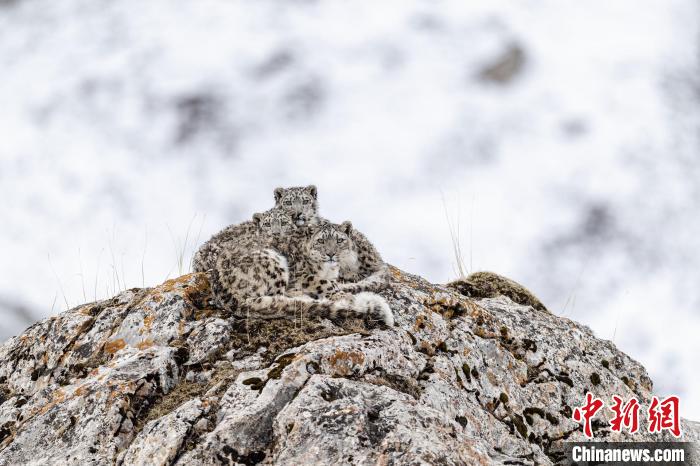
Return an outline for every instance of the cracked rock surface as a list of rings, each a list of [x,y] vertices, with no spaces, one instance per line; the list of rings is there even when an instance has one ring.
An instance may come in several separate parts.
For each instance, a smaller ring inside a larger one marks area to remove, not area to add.
[[[584,440],[581,426],[570,418],[573,408],[583,405],[587,390],[609,403],[616,394],[626,400],[634,396],[646,407],[651,399],[652,382],[644,368],[607,341],[597,339],[587,327],[546,311],[518,304],[505,297],[469,298],[458,283],[442,287],[392,268],[392,286],[382,292],[394,310],[397,324],[391,328],[369,328],[357,320],[334,323],[301,314],[291,321],[260,322],[237,319],[209,305],[209,285],[204,274],[189,274],[154,288],[128,290],[109,300],[83,305],[40,322],[0,346],[0,465],[35,464],[97,465],[288,464],[553,464],[562,459],[564,441]],[[606,408],[600,411],[593,426],[596,440],[671,440],[670,434],[612,433],[607,422],[613,412]],[[684,440],[698,440],[699,424],[683,421]]]

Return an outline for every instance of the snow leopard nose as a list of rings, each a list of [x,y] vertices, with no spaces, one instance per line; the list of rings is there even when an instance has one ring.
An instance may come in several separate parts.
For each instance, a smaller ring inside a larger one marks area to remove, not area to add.
[[[302,215],[301,213],[296,213],[292,215],[292,219],[297,226],[300,226],[305,224],[305,219]]]

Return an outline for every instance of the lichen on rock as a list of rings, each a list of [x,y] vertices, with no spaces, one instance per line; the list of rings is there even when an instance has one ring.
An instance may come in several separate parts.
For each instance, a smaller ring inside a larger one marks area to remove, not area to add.
[[[0,465],[31,464],[179,464],[551,464],[561,460],[564,442],[584,439],[581,426],[570,418],[573,408],[582,405],[587,390],[608,401],[614,394],[648,403],[653,385],[645,369],[607,341],[597,339],[587,327],[548,312],[537,300],[492,289],[478,295],[475,281],[440,286],[393,268],[390,287],[381,292],[393,309],[397,324],[390,328],[369,328],[361,321],[334,322],[306,315],[290,320],[266,321],[239,319],[210,306],[206,275],[189,274],[154,288],[127,290],[109,300],[80,306],[38,323],[0,346]],[[595,440],[671,440],[667,435],[613,433],[607,423],[611,413],[603,411],[594,427]],[[698,424],[682,421],[686,439],[698,439]]]

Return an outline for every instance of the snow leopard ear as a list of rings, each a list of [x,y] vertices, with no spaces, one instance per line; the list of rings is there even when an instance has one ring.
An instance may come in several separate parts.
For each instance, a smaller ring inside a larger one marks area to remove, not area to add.
[[[352,225],[350,221],[344,221],[340,226],[341,231],[347,235],[348,235],[351,233],[352,229]]]
[[[317,199],[317,189],[315,185],[310,185],[306,187],[306,189],[311,195],[314,199]]]
[[[262,214],[260,213],[254,213],[253,216],[253,222],[257,225],[259,225],[262,219]]]
[[[284,188],[280,187],[278,187],[274,189],[274,194],[275,202],[279,202],[284,191]]]

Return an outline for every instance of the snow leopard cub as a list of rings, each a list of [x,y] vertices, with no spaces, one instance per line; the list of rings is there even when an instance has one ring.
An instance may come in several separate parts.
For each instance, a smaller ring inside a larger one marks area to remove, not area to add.
[[[218,242],[218,249],[210,275],[211,286],[215,301],[219,306],[233,310],[241,306],[249,299],[261,296],[283,294],[288,286],[289,272],[286,258],[276,248],[277,244],[284,243],[295,227],[290,216],[279,209],[272,209],[265,212],[254,214],[252,222],[253,229],[245,235]]]
[[[389,279],[388,267],[384,262],[373,244],[360,232],[349,227],[349,236],[354,246],[354,254],[346,254],[340,262],[340,271],[339,284],[340,288],[350,292],[359,290],[376,291],[387,286]],[[286,211],[296,219],[296,223],[302,233],[305,229],[310,236],[312,228],[319,225],[334,224],[318,215],[317,187],[313,185],[304,187],[276,188],[274,191],[275,207]]]
[[[265,213],[253,215],[253,219],[238,224],[230,225],[220,231],[214,235],[199,248],[193,257],[192,262],[192,268],[193,272],[207,272],[213,270],[216,263],[217,259],[223,248],[229,247],[244,248],[253,248],[260,239],[259,234],[260,230],[259,226],[260,220]]]
[[[311,185],[304,187],[295,187],[283,188],[279,187],[274,190],[275,206],[277,208],[283,209],[291,215],[297,226],[311,226],[318,223],[319,218],[317,212],[318,208],[317,199],[317,190],[315,185]]]
[[[340,271],[340,265],[343,260],[347,260],[355,255],[354,246],[350,235],[352,227],[349,221],[340,225],[328,224],[321,225],[313,231],[304,244],[300,262],[296,267],[295,273],[290,277],[290,293],[302,293],[316,299],[330,299],[337,302],[347,302],[349,313],[384,322],[387,326],[392,326],[394,322],[393,314],[386,300],[380,296],[370,292],[362,291],[362,287],[352,288],[338,282]]]

